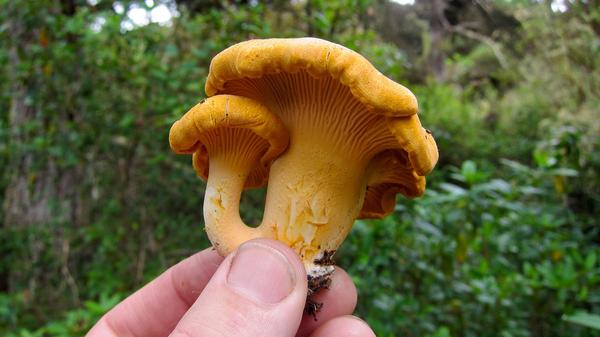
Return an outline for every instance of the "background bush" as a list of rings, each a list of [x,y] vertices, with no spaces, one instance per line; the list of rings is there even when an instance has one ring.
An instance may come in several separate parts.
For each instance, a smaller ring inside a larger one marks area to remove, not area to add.
[[[412,89],[419,98],[422,123],[433,131],[441,152],[440,162],[429,180],[426,196],[415,200],[399,199],[394,215],[380,221],[358,221],[337,256],[339,264],[350,272],[360,292],[357,312],[382,336],[594,336],[600,310],[599,211],[600,199],[600,12],[594,2],[493,1],[489,2],[422,0],[412,4],[365,0],[236,2],[176,1],[0,1],[0,191],[0,336],[82,336],[105,311],[175,262],[209,245],[202,229],[201,205],[204,185],[196,177],[187,157],[173,155],[168,146],[168,127],[201,98],[210,59],[227,46],[251,38],[313,35],[341,43],[365,55],[381,72]],[[264,189],[243,194],[242,215],[249,223],[261,221]],[[131,11],[149,12],[160,7],[169,8],[173,16],[167,23],[133,23]]]

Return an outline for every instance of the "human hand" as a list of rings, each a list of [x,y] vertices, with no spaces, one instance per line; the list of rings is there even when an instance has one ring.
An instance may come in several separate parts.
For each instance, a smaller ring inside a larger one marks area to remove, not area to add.
[[[130,296],[102,317],[88,333],[86,337],[164,337],[169,336],[186,337],[225,336],[229,337],[256,336],[268,337],[291,336],[330,337],[341,336],[374,336],[373,332],[365,322],[351,315],[356,305],[356,290],[349,276],[338,266],[332,277],[331,287],[322,291],[315,296],[315,300],[324,303],[323,309],[317,314],[318,320],[303,314],[307,291],[306,273],[301,262],[291,249],[279,242],[271,240],[260,239],[250,241],[240,246],[237,251],[225,258],[220,257],[215,251],[209,248],[182,261]]]

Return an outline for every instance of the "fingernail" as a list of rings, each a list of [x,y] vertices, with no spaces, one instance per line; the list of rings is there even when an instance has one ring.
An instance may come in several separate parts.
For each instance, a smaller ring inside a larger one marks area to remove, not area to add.
[[[227,278],[227,283],[239,293],[255,301],[263,303],[278,303],[291,293],[295,284],[295,275],[289,262],[285,256],[280,252],[268,246],[250,242],[239,247],[233,259]]]

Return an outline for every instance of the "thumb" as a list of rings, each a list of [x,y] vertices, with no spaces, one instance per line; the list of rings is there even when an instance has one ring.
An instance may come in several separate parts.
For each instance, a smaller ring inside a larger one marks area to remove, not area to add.
[[[295,336],[301,320],[307,293],[306,274],[303,266],[296,253],[282,243],[271,240],[259,239],[244,243],[222,263],[199,297],[177,325],[171,336],[201,337],[226,336],[234,337],[251,336]]]

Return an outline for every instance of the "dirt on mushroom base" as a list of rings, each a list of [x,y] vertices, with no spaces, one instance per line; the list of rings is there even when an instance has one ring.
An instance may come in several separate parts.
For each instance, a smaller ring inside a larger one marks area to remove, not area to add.
[[[336,251],[334,250],[324,250],[313,262],[316,268],[312,268],[307,276],[308,282],[308,287],[307,300],[305,305],[304,312],[309,315],[312,315],[315,321],[317,320],[317,314],[323,306],[323,302],[317,302],[313,297],[323,289],[328,289],[331,284],[331,276],[335,271],[335,262],[333,258]]]

